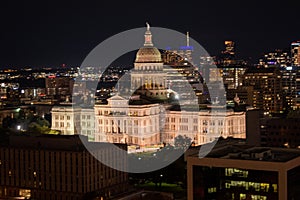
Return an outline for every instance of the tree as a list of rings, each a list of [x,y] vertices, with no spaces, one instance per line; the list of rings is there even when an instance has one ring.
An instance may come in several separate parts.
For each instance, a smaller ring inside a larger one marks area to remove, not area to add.
[[[192,143],[192,139],[184,135],[185,136],[179,135],[176,137],[175,136],[174,143],[175,148],[184,149],[184,150],[188,148],[191,144]]]
[[[2,127],[5,128],[12,128],[17,122],[17,120],[16,119],[9,116],[5,117],[2,121]]]
[[[36,122],[31,122],[28,126],[28,132],[32,134],[48,134],[50,132],[50,128],[48,126],[42,125]]]

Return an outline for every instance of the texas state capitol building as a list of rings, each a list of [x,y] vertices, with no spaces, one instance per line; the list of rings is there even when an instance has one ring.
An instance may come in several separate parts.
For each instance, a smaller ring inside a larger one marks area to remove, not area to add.
[[[95,104],[93,108],[81,108],[69,105],[62,105],[53,107],[52,112],[52,129],[59,130],[65,135],[80,134],[88,136],[89,141],[119,143],[126,143],[129,145],[137,145],[145,147],[164,143],[173,145],[175,137],[179,135],[190,137],[196,145],[198,145],[210,142],[221,136],[225,138],[230,136],[237,138],[245,138],[245,112],[235,112],[230,109],[214,109],[208,108],[199,110],[187,109],[183,106],[179,110],[167,104],[163,105],[155,102],[167,100],[170,92],[166,85],[166,80],[167,74],[164,70],[164,65],[160,51],[152,44],[152,36],[149,25],[147,25],[144,46],[138,50],[134,64],[134,68],[131,72],[131,91],[136,100],[123,96],[118,93],[108,99],[106,104]]]

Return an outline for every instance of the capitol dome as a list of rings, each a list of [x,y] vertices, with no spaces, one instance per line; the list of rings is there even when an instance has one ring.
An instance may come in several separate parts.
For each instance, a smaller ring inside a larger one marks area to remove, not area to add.
[[[161,54],[157,48],[155,47],[141,47],[137,53],[135,62],[138,63],[145,63],[158,62],[162,62]]]
[[[137,53],[135,62],[138,63],[147,63],[158,62],[162,62],[161,54],[159,50],[155,47],[153,46],[152,39],[152,35],[150,31],[150,27],[148,23],[147,24],[147,30],[145,33],[145,41],[144,46],[139,49]]]

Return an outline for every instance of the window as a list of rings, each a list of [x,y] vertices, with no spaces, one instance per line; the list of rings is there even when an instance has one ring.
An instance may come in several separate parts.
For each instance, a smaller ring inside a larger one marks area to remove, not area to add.
[[[182,118],[181,121],[183,123],[188,123],[188,118]]]
[[[198,126],[193,126],[193,131],[198,131]]]
[[[175,130],[175,125],[171,125],[171,130],[175,131],[173,130]]]
[[[186,130],[188,130],[188,126],[182,125],[180,126],[180,130],[188,131]]]

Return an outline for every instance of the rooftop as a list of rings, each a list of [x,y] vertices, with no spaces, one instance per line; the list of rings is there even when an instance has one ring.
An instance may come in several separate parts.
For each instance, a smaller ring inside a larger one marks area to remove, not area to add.
[[[212,158],[232,159],[243,160],[267,161],[274,162],[286,162],[291,160],[297,157],[300,157],[300,149],[277,148],[269,147],[259,147],[248,145],[244,139],[239,139],[229,138],[225,139],[221,137],[217,142],[213,148],[205,157]],[[200,148],[206,146],[212,144],[203,144],[205,145],[190,148],[187,152],[185,156],[199,157],[199,152]],[[206,148],[209,149],[211,148]]]
[[[98,142],[88,142],[88,137],[81,135],[58,135],[44,134],[36,136],[24,135],[10,135],[5,143],[0,144],[0,148],[4,147],[9,148],[23,149],[42,150],[64,151],[81,152],[86,150],[87,143],[89,150],[107,148],[111,147],[110,143]],[[124,150],[126,145],[126,144],[115,144]]]

